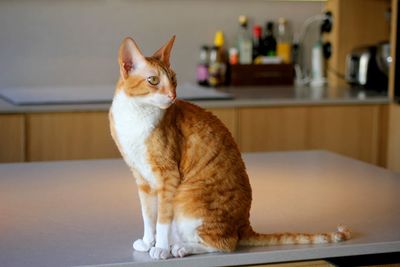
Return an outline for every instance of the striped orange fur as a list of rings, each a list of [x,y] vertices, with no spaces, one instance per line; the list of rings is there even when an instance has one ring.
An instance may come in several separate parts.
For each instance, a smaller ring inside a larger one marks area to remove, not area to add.
[[[141,251],[149,251],[151,258],[164,259],[171,256],[182,257],[186,255],[216,251],[229,252],[235,250],[238,245],[259,246],[282,244],[310,244],[342,241],[351,238],[347,227],[339,226],[336,232],[319,234],[299,234],[293,233],[271,234],[260,234],[253,231],[249,219],[252,196],[248,175],[238,147],[230,133],[220,120],[212,114],[193,104],[176,99],[176,75],[170,66],[169,59],[174,37],[151,57],[144,57],[132,38],[126,38],[121,45],[119,55],[119,63],[121,76],[117,84],[113,103],[109,113],[111,133],[125,161],[131,169],[138,185],[144,224],[144,237],[134,242],[134,249]]]

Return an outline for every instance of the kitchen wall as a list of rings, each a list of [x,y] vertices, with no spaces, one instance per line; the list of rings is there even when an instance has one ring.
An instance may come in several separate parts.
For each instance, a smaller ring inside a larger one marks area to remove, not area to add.
[[[195,65],[197,61],[199,48],[204,43],[211,43],[215,31],[221,29],[225,32],[228,45],[233,43],[237,27],[237,17],[241,14],[246,14],[262,25],[268,20],[275,20],[279,17],[288,17],[297,33],[307,17],[317,14],[323,9],[323,2],[297,2],[254,0],[172,0],[168,1],[158,0],[63,0],[59,1],[43,0],[0,0],[0,88],[15,86],[68,85],[83,85],[112,84],[116,81],[118,73],[117,58],[117,50],[121,40],[126,36],[132,36],[148,56],[169,39],[173,34],[177,35],[172,61],[177,73],[179,81],[195,81]]]

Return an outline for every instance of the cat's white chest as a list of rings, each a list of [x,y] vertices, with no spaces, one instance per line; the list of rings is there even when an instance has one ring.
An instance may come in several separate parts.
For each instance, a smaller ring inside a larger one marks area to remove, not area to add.
[[[113,116],[115,132],[119,143],[124,155],[124,159],[129,166],[137,170],[151,185],[156,186],[156,179],[152,171],[150,163],[148,160],[146,141],[160,121],[164,114],[164,110],[158,108],[153,106],[142,104],[125,94],[123,90],[120,90],[115,96],[111,108],[112,116]]]

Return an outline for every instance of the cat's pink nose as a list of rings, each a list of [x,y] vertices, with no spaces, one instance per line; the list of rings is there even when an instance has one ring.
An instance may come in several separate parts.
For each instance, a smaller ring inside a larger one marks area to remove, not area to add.
[[[176,96],[176,94],[174,93],[169,93],[168,96],[171,100],[175,100]]]

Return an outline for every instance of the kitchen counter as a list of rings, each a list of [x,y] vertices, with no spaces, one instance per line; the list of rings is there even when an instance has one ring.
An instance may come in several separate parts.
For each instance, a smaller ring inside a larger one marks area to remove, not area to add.
[[[233,99],[223,100],[199,100],[191,102],[205,108],[224,108],[247,107],[274,106],[291,106],[314,105],[351,105],[376,104],[385,104],[389,103],[389,98],[385,95],[357,90],[351,90],[347,88],[329,88],[287,87],[226,87],[218,89],[219,91],[226,92],[233,96]],[[0,98],[0,113],[17,113],[40,112],[63,112],[86,111],[105,111],[109,109],[111,99],[102,103],[73,104],[61,104],[23,105],[14,105]],[[114,86],[110,85],[110,91],[114,91]]]
[[[236,265],[281,262],[392,252],[400,252],[400,175],[366,163],[323,151],[260,153],[243,154],[253,189],[253,203],[251,213],[252,226],[259,232],[279,232],[284,231],[307,232],[321,232],[334,230],[337,224],[347,224],[353,231],[352,239],[343,243],[320,245],[289,245],[262,247],[241,247],[234,253],[222,254],[218,253],[192,256],[181,259],[171,259],[164,261],[152,261],[147,254],[132,251],[132,241],[141,236],[143,228],[136,186],[128,168],[122,160],[103,160],[0,164],[0,265],[4,267],[11,266],[69,266],[110,264],[106,266],[201,266]]]

